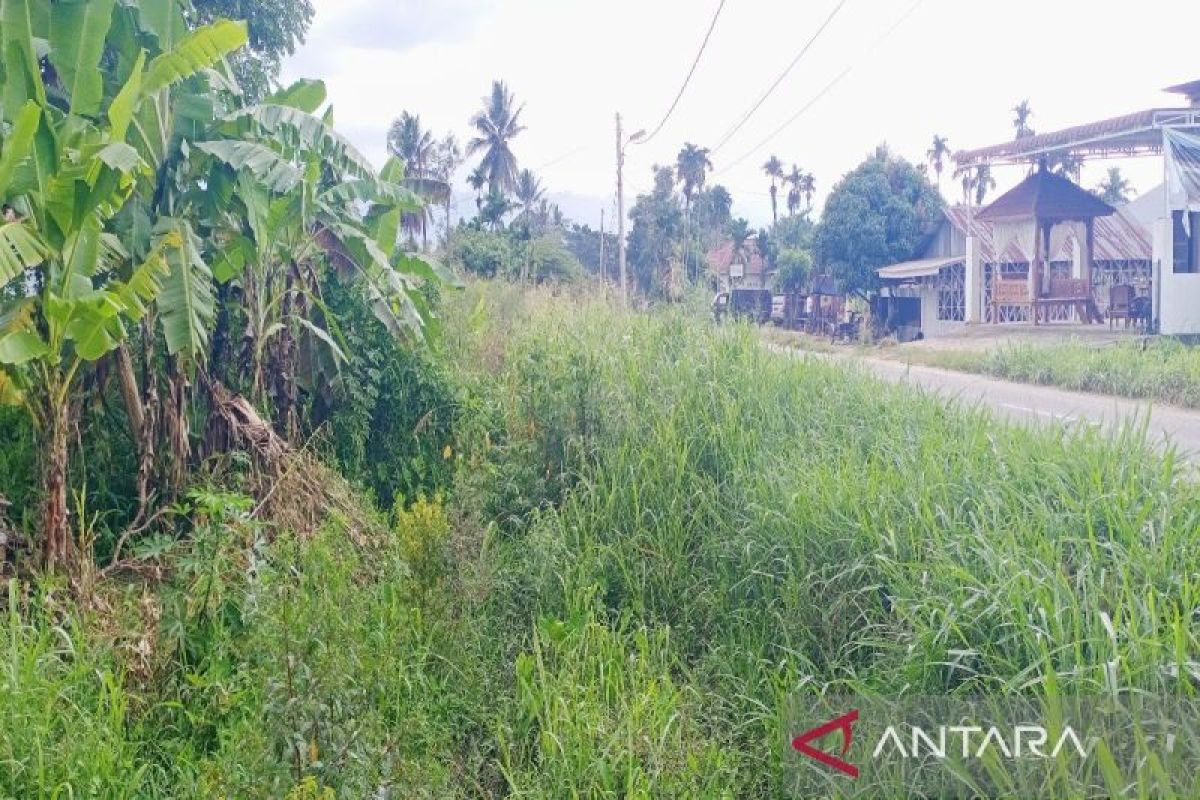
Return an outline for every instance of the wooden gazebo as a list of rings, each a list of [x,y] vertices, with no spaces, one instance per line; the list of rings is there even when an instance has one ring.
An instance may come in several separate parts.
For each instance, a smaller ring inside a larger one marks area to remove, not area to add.
[[[1003,279],[998,270],[992,276],[993,322],[999,322],[1001,306],[1022,306],[1028,308],[1032,320],[1036,325],[1044,311],[1049,321],[1052,309],[1075,310],[1080,321],[1103,322],[1092,295],[1092,267],[1094,247],[1094,219],[1117,213],[1114,208],[1061,175],[1050,172],[1043,161],[1026,179],[981,211],[977,218],[990,223],[1008,239],[1024,239],[1031,248],[1027,280]],[[1050,275],[1049,265],[1057,249],[1051,245],[1059,234],[1066,236],[1073,233],[1080,244],[1082,260],[1080,274],[1067,278]]]

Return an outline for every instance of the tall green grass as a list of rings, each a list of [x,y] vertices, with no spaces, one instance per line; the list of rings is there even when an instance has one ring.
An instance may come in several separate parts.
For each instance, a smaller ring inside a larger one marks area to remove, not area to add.
[[[1134,430],[1114,441],[1091,428],[1019,430],[827,363],[799,360],[765,351],[749,328],[714,327],[699,316],[667,310],[633,315],[595,299],[476,284],[449,302],[444,353],[457,379],[462,408],[451,459],[459,471],[451,508],[424,499],[396,513],[393,537],[364,548],[350,543],[335,520],[312,542],[269,536],[237,498],[213,493],[195,496],[195,531],[168,563],[166,584],[115,589],[101,620],[47,589],[10,599],[0,640],[0,796],[205,797],[337,797],[732,798],[788,796],[786,743],[796,700],[825,691],[897,694],[1195,693],[1198,662],[1200,491]],[[130,627],[152,634],[149,659],[131,658],[130,638],[112,633]]]
[[[1075,341],[1052,345],[1012,344],[981,352],[948,351],[906,351],[903,357],[921,363],[994,376],[1018,382],[1058,386],[1074,390],[1151,400],[1192,408],[1200,408],[1200,348],[1171,338],[1144,342],[1123,342],[1100,347]]]
[[[1114,442],[1089,429],[1025,431],[1001,427],[982,414],[965,412],[827,364],[795,361],[764,351],[749,330],[719,330],[671,313],[631,318],[603,307],[558,302],[507,334],[500,406],[509,420],[498,461],[512,448],[543,457],[538,476],[557,475],[571,487],[564,500],[488,551],[500,622],[531,620],[585,630],[599,625],[626,642],[614,655],[609,641],[574,657],[579,675],[606,676],[626,662],[653,659],[681,699],[657,724],[650,717],[631,741],[671,741],[681,719],[703,738],[679,746],[676,763],[694,753],[692,782],[712,777],[734,797],[778,794],[787,699],[791,694],[830,690],[913,694],[1066,691],[1191,693],[1197,638],[1191,615],[1200,597],[1196,581],[1200,496],[1170,459],[1153,455],[1135,430]],[[538,734],[525,755],[523,794],[549,798],[570,790],[613,797],[639,786],[650,796],[675,791],[679,774],[662,768],[660,785],[643,773],[660,757],[647,753],[634,780],[623,768],[627,752],[603,747],[607,719],[637,713],[639,685],[609,696],[598,676],[579,700],[558,688],[561,672],[549,672],[542,688],[560,699],[536,714]],[[612,770],[577,771],[573,783],[544,768],[572,747],[607,753]],[[538,446],[539,423],[548,419],[579,455],[575,472],[561,471],[560,445]],[[700,757],[710,745],[725,755],[716,763]]]

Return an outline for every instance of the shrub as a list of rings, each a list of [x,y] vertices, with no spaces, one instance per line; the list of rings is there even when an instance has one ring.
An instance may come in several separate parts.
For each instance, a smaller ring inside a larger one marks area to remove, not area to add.
[[[510,277],[518,273],[517,259],[511,239],[504,233],[493,232],[467,226],[461,226],[454,232],[452,260],[463,269],[466,273],[485,278]]]

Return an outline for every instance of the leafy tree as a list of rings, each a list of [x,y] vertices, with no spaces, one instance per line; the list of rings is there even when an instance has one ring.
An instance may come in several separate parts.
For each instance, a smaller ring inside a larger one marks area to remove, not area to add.
[[[506,236],[499,233],[461,224],[456,234],[452,257],[467,273],[487,278],[511,276],[515,274],[516,255],[512,241]]]
[[[526,242],[526,258],[522,268],[521,281],[528,280],[532,258],[532,238],[539,234],[545,225],[548,209],[543,209],[544,213],[539,216],[535,211],[539,203],[545,203],[543,196],[544,192],[539,179],[529,170],[525,169],[519,173],[515,191],[515,198],[520,209],[519,221],[521,226],[522,237]]]
[[[515,188],[518,170],[517,160],[511,149],[512,140],[526,129],[519,123],[523,106],[518,107],[514,96],[502,81],[494,81],[490,95],[483,99],[484,108],[472,117],[470,122],[476,134],[468,144],[467,153],[472,156],[478,153],[484,153],[480,164],[487,176],[487,182],[491,193],[508,192]]]
[[[1081,158],[1071,153],[1059,153],[1047,158],[1047,164],[1052,171],[1076,183],[1080,181],[1083,163]]]
[[[219,19],[245,20],[248,28],[249,47],[236,52],[231,58],[232,67],[243,90],[250,102],[256,102],[267,96],[279,75],[282,58],[293,54],[299,45],[303,43],[315,12],[312,0],[192,0],[196,22],[209,25]]]
[[[796,216],[783,218],[771,230],[773,240],[781,251],[789,249],[796,250],[811,250],[815,226],[807,216]]]
[[[571,251],[566,247],[561,236],[548,234],[531,239],[529,243],[529,262],[530,278],[539,283],[549,281],[565,282],[579,280],[583,274],[583,268]]]
[[[801,290],[808,284],[812,273],[812,256],[804,250],[787,249],[779,252],[776,262],[775,287],[780,292],[787,293]]]
[[[573,224],[563,232],[565,245],[588,272],[594,271],[611,279],[616,275],[617,263],[617,238],[615,234],[607,231],[604,234],[603,265],[601,261],[600,233],[586,225]]]
[[[1134,191],[1131,182],[1123,176],[1120,167],[1110,167],[1105,179],[1094,191],[1100,199],[1112,205],[1122,205],[1128,203]]]
[[[770,180],[769,192],[771,201],[773,224],[778,222],[778,182],[784,178],[785,174],[783,168],[783,164],[777,156],[772,155],[763,166],[763,170]]]
[[[717,185],[703,192],[698,202],[704,214],[703,218],[708,226],[716,228],[722,228],[730,222],[732,210],[732,196],[724,186]]]
[[[683,233],[683,215],[674,191],[675,181],[673,168],[654,166],[654,185],[651,193],[637,196],[630,213],[632,223],[628,244],[628,259],[633,279],[638,290],[646,294],[662,296],[666,294],[668,273],[672,259],[678,258],[682,251]]]
[[[928,162],[933,168],[936,175],[937,184],[940,191],[940,182],[946,159],[950,154],[950,150],[947,138],[936,134],[933,137],[932,144],[926,155]]]
[[[814,248],[818,263],[841,279],[848,292],[865,293],[877,287],[876,268],[911,259],[921,241],[937,224],[942,206],[940,194],[909,161],[892,156],[884,146],[847,175],[833,188],[826,203],[824,213],[815,233]]]

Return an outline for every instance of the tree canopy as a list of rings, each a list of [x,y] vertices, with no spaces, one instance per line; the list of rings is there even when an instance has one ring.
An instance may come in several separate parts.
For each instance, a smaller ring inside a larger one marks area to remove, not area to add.
[[[252,100],[261,99],[269,93],[271,86],[278,78],[283,57],[294,53],[297,47],[303,43],[315,12],[312,0],[192,0],[198,22],[207,25],[219,19],[244,20],[248,30],[248,47],[229,56],[231,64],[244,92]]]
[[[912,258],[922,238],[932,230],[938,221],[943,202],[935,187],[907,160],[893,156],[885,147],[881,147],[835,186],[827,200],[823,216],[816,230],[814,244],[817,261],[821,268],[839,277],[847,291],[861,293],[871,290],[877,285],[876,268]]]

